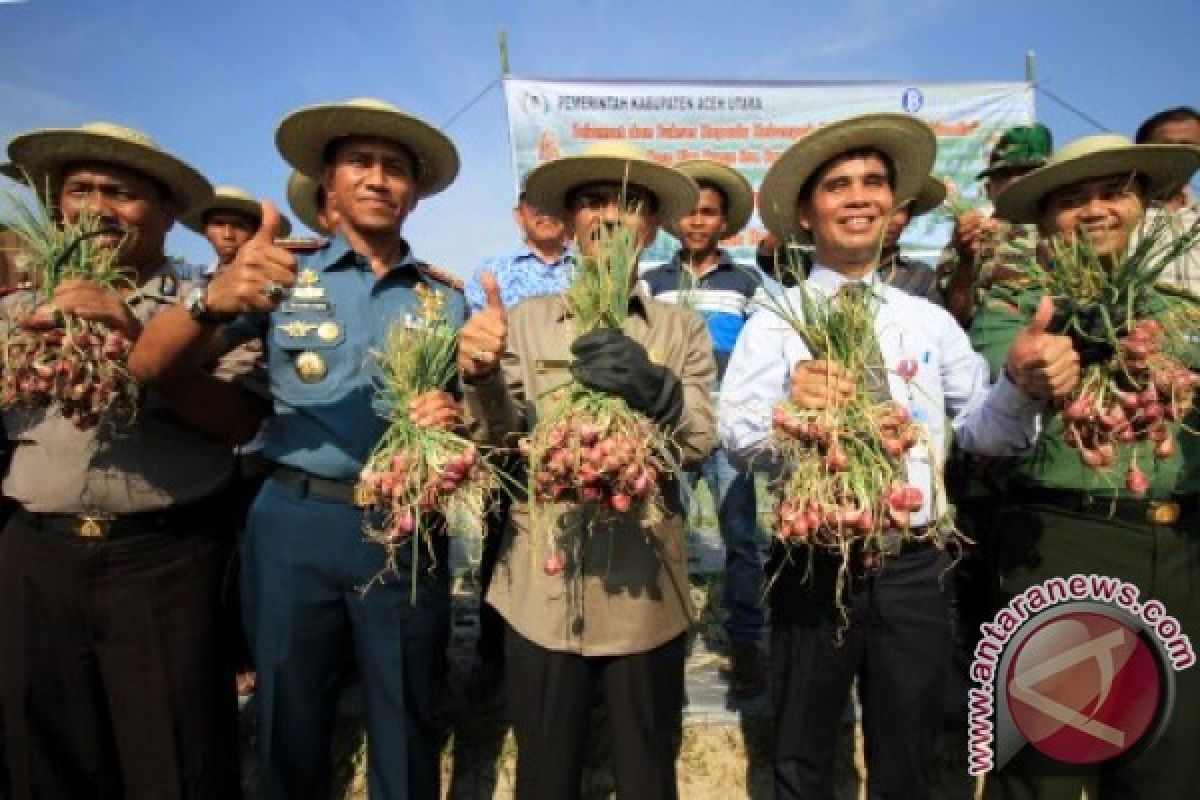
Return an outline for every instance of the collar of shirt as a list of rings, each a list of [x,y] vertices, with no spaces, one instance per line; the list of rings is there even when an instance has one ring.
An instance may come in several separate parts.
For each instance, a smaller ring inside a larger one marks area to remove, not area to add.
[[[344,236],[338,233],[328,244],[324,250],[316,254],[313,261],[308,265],[320,271],[327,271],[343,267],[356,267],[367,271],[371,270],[368,259],[355,251]],[[388,274],[405,267],[415,267],[417,263],[412,250],[405,239],[401,239],[402,255],[388,267]]]
[[[722,248],[718,248],[718,261],[710,271],[704,275],[724,269],[737,269],[738,266],[728,252]],[[681,248],[675,252],[670,261],[663,265],[667,269],[681,272],[687,268],[683,262],[683,249]]]
[[[555,261],[547,262],[537,253],[526,244],[516,251],[512,260],[532,260],[547,268],[556,268],[570,263],[572,252],[570,248],[565,245]]]
[[[806,285],[820,292],[824,295],[832,297],[847,283],[861,283],[869,287],[876,296],[881,296],[884,285],[876,269],[874,269],[860,280],[851,279],[832,269],[819,264],[814,264],[806,281]]]
[[[648,325],[652,323],[653,306],[643,284],[639,281],[631,293],[629,303],[629,311],[643,317]],[[559,295],[560,310],[558,316],[558,322],[573,316],[565,294]]]

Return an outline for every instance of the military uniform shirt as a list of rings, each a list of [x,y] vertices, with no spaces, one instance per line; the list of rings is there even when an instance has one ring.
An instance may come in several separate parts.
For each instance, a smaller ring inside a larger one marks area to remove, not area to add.
[[[329,479],[350,482],[356,480],[370,453],[387,427],[386,412],[377,399],[379,372],[375,354],[383,350],[390,325],[411,323],[420,306],[415,287],[421,284],[444,294],[444,314],[452,327],[462,326],[465,307],[462,293],[430,273],[405,244],[403,254],[382,278],[375,275],[367,259],[354,251],[344,237],[338,236],[314,253],[297,258],[297,284],[275,312],[249,321],[264,338],[268,387],[275,410],[262,429],[263,458]],[[231,344],[240,338],[232,332]]]
[[[1037,448],[1007,465],[1008,479],[1021,486],[1095,492],[1097,496],[1130,495],[1125,486],[1125,477],[1133,448],[1118,446],[1116,464],[1110,469],[1100,470],[1084,466],[1077,449],[1068,446],[1063,439],[1063,422],[1060,414],[1047,417]],[[996,285],[973,321],[970,334],[973,346],[987,359],[993,375],[1001,373],[1006,354],[1017,335],[1031,320],[1042,294],[1019,280],[1010,280]],[[1137,448],[1139,465],[1151,483],[1146,498],[1163,498],[1200,489],[1200,446],[1195,435],[1183,432],[1175,422],[1170,427],[1179,444],[1171,458],[1161,460],[1154,458],[1145,443]],[[1156,292],[1151,305],[1155,317],[1165,313],[1171,304],[1185,302]],[[1189,352],[1177,354],[1194,369],[1200,363],[1194,343]],[[1200,422],[1194,411],[1187,422],[1194,430]]]
[[[128,426],[101,426],[81,432],[55,408],[29,411],[14,409],[4,412],[4,427],[14,447],[11,463],[3,483],[3,492],[32,513],[100,513],[119,514],[152,511],[197,501],[213,494],[230,481],[233,467],[232,447],[200,433],[185,425],[153,392],[144,392],[134,422]],[[176,274],[176,262],[172,262],[126,299],[135,315],[144,323],[167,306],[178,303],[191,285]],[[33,293],[19,292],[4,299],[2,316],[6,325],[14,308],[33,305]]]

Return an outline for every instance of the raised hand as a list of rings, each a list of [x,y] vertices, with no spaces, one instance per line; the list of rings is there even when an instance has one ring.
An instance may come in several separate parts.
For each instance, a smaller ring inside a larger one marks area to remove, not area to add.
[[[63,281],[54,291],[53,306],[63,313],[72,315],[81,319],[90,320],[102,323],[112,330],[120,331],[131,339],[136,338],[141,329],[141,325],[117,291],[91,282],[79,279],[69,279]]]
[[[793,371],[790,397],[793,403],[801,409],[816,410],[837,407],[846,403],[853,397],[857,387],[852,374],[844,367],[834,362],[825,360],[812,360],[798,363]]]
[[[494,275],[485,271],[480,278],[486,299],[485,306],[467,321],[460,333],[457,359],[460,376],[467,381],[477,380],[496,370],[506,346],[508,325],[507,312],[502,301],[499,286]]]
[[[1066,398],[1078,385],[1081,374],[1080,359],[1069,337],[1048,332],[1054,313],[1053,299],[1042,296],[1031,323],[1018,334],[1009,351],[1006,361],[1006,369],[1011,380],[1031,397],[1049,401]]]
[[[274,244],[282,228],[280,213],[271,202],[262,201],[262,223],[255,234],[239,251],[233,262],[218,270],[208,287],[205,303],[210,311],[219,314],[234,314],[257,311],[273,311],[296,281],[296,260],[291,252]]]

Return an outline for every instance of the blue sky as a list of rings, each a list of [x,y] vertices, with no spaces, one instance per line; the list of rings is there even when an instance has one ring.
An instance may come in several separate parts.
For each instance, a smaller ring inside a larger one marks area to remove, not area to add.
[[[842,0],[838,2],[654,2],[507,0],[458,0],[258,3],[248,2],[0,0],[0,142],[29,128],[70,126],[99,118],[138,127],[220,183],[232,183],[281,203],[288,169],[272,146],[275,127],[284,114],[303,105],[365,95],[382,97],[441,126],[498,76],[497,30],[508,31],[512,74],[524,77],[779,80],[1020,80],[1026,50],[1035,49],[1040,83],[1118,132],[1130,134],[1145,116],[1166,106],[1200,104],[1200,70],[1196,66],[1200,1],[1152,0],[1141,3],[1063,0],[1012,0],[984,3],[938,0]],[[518,241],[509,216],[513,193],[504,104],[496,86],[446,129],[461,150],[462,172],[450,190],[423,203],[406,225],[406,235],[422,257],[468,273],[483,256],[512,247]],[[1038,114],[1061,143],[1096,130],[1039,93]],[[171,252],[208,262],[207,243],[181,228],[171,234]]]

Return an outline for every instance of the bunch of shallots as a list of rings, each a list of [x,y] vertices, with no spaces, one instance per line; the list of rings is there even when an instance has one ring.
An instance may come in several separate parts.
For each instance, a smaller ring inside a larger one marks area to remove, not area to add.
[[[358,484],[359,504],[375,511],[366,535],[388,549],[390,568],[394,568],[395,548],[406,541],[415,549],[436,530],[445,530],[444,519],[459,512],[481,516],[497,483],[497,474],[469,439],[454,431],[423,427],[414,423],[407,411],[412,400],[422,394],[447,388],[454,377],[457,334],[445,318],[443,295],[418,284],[419,312],[390,327],[383,352],[377,354],[382,376],[380,391],[381,404],[389,410],[389,426],[364,465]],[[418,562],[414,551],[413,570]]]
[[[30,203],[10,196],[9,204],[12,215],[4,223],[18,235],[35,272],[33,297],[14,297],[2,327],[3,371],[0,377],[0,408],[55,409],[81,430],[92,429],[101,423],[128,424],[136,414],[140,391],[125,366],[133,344],[124,334],[98,322],[61,314],[53,306],[54,291],[66,280],[82,280],[115,290],[129,282],[115,263],[119,247],[100,247],[95,240],[100,235],[114,233],[93,215],[84,214],[76,223],[60,222],[36,200]]]
[[[535,532],[544,539],[547,554],[543,567],[547,575],[562,572],[566,553],[578,545],[579,527],[560,525],[563,506],[576,506],[592,512],[639,513],[655,504],[660,495],[659,479],[667,473],[667,444],[664,433],[646,416],[632,409],[623,398],[593,390],[572,379],[540,401],[537,421],[528,438],[521,443],[521,453],[528,458],[528,496],[533,505]],[[636,232],[624,223],[598,230],[597,254],[578,256],[572,283],[566,293],[578,336],[603,328],[623,329],[637,267]],[[589,531],[600,522],[593,513]]]
[[[900,465],[920,437],[920,429],[913,424],[906,409],[891,401],[833,410],[803,411],[787,402],[776,407],[773,414],[773,447],[787,466],[776,511],[777,535],[786,542],[809,542],[839,551],[848,540],[878,534],[885,527],[908,529],[911,514],[923,508],[924,492],[903,480]]]
[[[1102,472],[1126,464],[1124,487],[1134,494],[1144,493],[1150,484],[1138,461],[1172,458],[1177,448],[1174,431],[1192,407],[1194,391],[1200,380],[1176,355],[1187,350],[1200,318],[1194,298],[1171,300],[1155,282],[1168,266],[1200,241],[1200,221],[1184,232],[1174,230],[1162,214],[1157,222],[1142,225],[1130,250],[1119,259],[1097,256],[1083,236],[1056,237],[1043,243],[1051,266],[1031,265],[1030,276],[1035,286],[1055,299],[1056,311],[1053,328],[1071,337],[1084,365],[1082,380],[1072,397],[1061,405],[1064,443],[1078,449],[1083,465]]]

